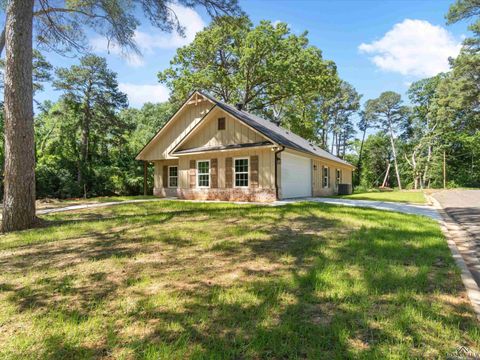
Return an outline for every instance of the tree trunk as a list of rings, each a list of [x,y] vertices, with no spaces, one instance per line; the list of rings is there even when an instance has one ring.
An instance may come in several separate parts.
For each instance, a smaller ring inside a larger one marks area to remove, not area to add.
[[[429,188],[430,187],[429,174],[428,176],[429,170],[429,165],[431,160],[432,152],[432,147],[430,144],[428,147],[428,152],[427,159],[423,175],[423,183],[425,187]]]
[[[5,83],[4,93],[5,109],[5,146],[4,193],[2,227],[3,231],[11,231],[31,228],[35,221],[35,152],[33,118],[32,52],[32,24],[34,0],[10,0],[7,9],[6,38]]]
[[[365,128],[363,132],[361,144],[359,152],[359,157],[357,165],[358,183],[359,185],[360,183],[361,177],[361,173],[362,167],[361,169],[362,161],[362,156],[365,138],[367,129]]]
[[[84,172],[88,169],[89,157],[90,124],[91,122],[91,114],[89,102],[89,98],[87,96],[87,100],[84,105],[83,114],[83,120],[81,123],[81,141],[80,160],[78,170],[78,174],[77,178],[79,186],[81,186],[84,191],[84,197],[85,195],[85,176]]]
[[[400,190],[402,190],[401,180],[400,177],[398,167],[396,152],[396,148],[395,148],[393,131],[390,125],[390,137],[392,150],[392,154],[393,158],[397,181],[399,189]]]

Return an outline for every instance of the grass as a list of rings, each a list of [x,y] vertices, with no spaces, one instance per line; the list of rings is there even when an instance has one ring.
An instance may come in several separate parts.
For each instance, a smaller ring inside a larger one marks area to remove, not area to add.
[[[114,202],[121,202],[130,200],[151,199],[158,199],[158,197],[148,195],[144,196],[116,196],[94,197],[85,199],[83,198],[59,199],[53,199],[49,198],[45,199],[38,199],[36,205],[37,209],[48,209],[55,208],[64,207],[72,205],[77,205],[97,203]]]
[[[0,236],[0,359],[61,359],[104,358],[127,359],[373,359],[442,358],[462,345],[478,351],[480,347],[480,329],[466,297],[459,275],[438,225],[427,218],[360,208],[355,209],[318,203],[298,203],[280,207],[159,201],[43,216],[47,227]]]
[[[347,195],[339,196],[337,197],[348,199],[364,200],[383,201],[424,204],[426,203],[425,197],[422,191],[412,191],[405,190],[401,191],[397,191],[385,192],[375,191],[359,193],[355,193],[351,195]]]

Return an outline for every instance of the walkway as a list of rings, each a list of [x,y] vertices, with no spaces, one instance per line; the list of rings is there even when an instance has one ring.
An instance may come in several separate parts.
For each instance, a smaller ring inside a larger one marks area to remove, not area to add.
[[[436,209],[428,205],[424,205],[410,204],[394,202],[388,202],[364,200],[358,200],[334,198],[305,198],[303,199],[295,199],[279,201],[275,204],[281,205],[283,204],[301,201],[308,201],[339,205],[358,207],[364,207],[382,210],[393,211],[410,214],[426,216],[435,220],[439,220],[441,218]]]
[[[41,209],[36,211],[37,215],[54,213],[61,212],[79,210],[102,207],[117,205],[136,203],[150,202],[154,201],[158,201],[163,200],[159,198],[157,199],[144,199],[130,200],[120,201],[104,202],[87,204],[73,205],[59,208]]]
[[[440,220],[440,216],[434,208],[430,206],[389,202],[362,200],[357,200],[330,198],[315,198],[290,199],[278,201],[271,203],[234,202],[237,204],[252,204],[270,206],[280,206],[295,202],[308,201],[339,205],[362,207],[371,208],[382,210],[393,211],[410,214],[426,216],[436,220]],[[159,198],[157,199],[145,199],[109,202],[87,204],[73,205],[60,208],[56,208],[37,210],[37,215],[78,210],[133,203],[138,203],[163,200],[182,201],[175,198],[171,198],[163,199]],[[225,201],[196,201],[194,202],[217,203],[228,203]]]

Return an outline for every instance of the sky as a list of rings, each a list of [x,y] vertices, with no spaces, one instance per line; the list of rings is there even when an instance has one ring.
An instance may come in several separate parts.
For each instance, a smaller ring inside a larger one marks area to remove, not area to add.
[[[362,102],[379,96],[383,91],[391,90],[399,93],[406,98],[405,94],[411,82],[448,70],[448,58],[458,54],[462,39],[468,35],[467,24],[463,23],[446,26],[444,16],[453,0],[401,0],[393,1],[333,0],[329,1],[319,0],[298,1],[294,0],[240,0],[240,5],[256,25],[262,19],[274,22],[280,21],[288,24],[293,33],[299,34],[307,30],[310,43],[322,50],[324,58],[335,62],[341,78],[352,84],[362,96]],[[203,9],[190,9],[175,5],[174,9],[186,30],[186,36],[182,37],[175,33],[171,34],[163,33],[145,24],[139,27],[135,35],[143,56],[125,55],[115,46],[108,49],[106,41],[94,33],[89,34],[89,42],[94,53],[106,57],[109,67],[117,73],[120,89],[128,95],[130,106],[139,108],[146,102],[159,102],[168,100],[169,90],[157,81],[157,73],[167,68],[177,49],[191,42],[197,32],[202,30],[211,21]],[[79,61],[74,58],[67,58],[53,54],[46,54],[48,60],[56,67],[67,67]],[[47,85],[44,91],[36,96],[36,101],[56,100],[60,94]]]

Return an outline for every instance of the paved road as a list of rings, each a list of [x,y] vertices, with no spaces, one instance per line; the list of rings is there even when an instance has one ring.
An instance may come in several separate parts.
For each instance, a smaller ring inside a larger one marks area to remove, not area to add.
[[[432,195],[441,205],[448,214],[465,230],[475,239],[476,245],[480,251],[480,190],[450,190],[448,191],[442,191],[435,193]]]
[[[453,225],[447,220],[447,227],[450,233],[452,234],[460,255],[461,255],[479,287],[480,285],[480,190],[450,190],[446,191],[440,191],[431,195],[439,202],[441,206],[453,221]]]

